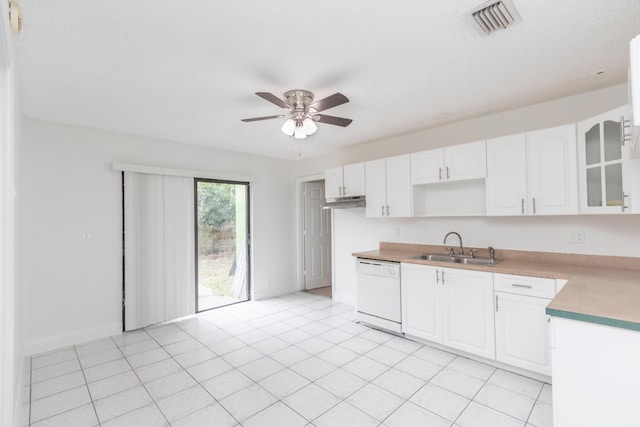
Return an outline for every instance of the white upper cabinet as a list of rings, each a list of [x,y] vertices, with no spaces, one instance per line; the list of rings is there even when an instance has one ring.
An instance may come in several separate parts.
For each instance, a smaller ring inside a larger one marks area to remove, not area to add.
[[[625,106],[578,123],[578,141],[580,208],[580,213],[584,214],[621,213],[632,213],[631,205],[632,179],[637,178],[637,159],[630,159],[630,144],[625,139],[624,132],[621,127],[621,121],[630,119],[630,107]]]
[[[386,213],[386,207],[387,203],[386,196],[386,159],[379,159],[365,162],[365,178],[366,200],[366,206],[365,211],[367,217],[384,217]]]
[[[325,183],[325,198],[334,198],[343,196],[342,195],[343,179],[343,167],[338,167],[334,168],[328,169],[324,171]]]
[[[448,181],[454,181],[472,179],[484,179],[486,176],[486,143],[484,140],[475,142],[451,146],[444,149],[445,159],[445,175]]]
[[[525,214],[525,200],[527,196],[527,173],[526,150],[526,141],[524,133],[487,140],[487,177],[486,181],[487,215],[502,216]]]
[[[530,209],[529,214],[551,215],[578,214],[577,168],[576,153],[576,127],[572,124],[527,133],[527,150]]]
[[[386,170],[387,174],[386,183],[387,211],[387,216],[396,217],[408,217],[412,215],[410,172],[411,168],[409,155],[386,158]]]
[[[411,191],[410,172],[411,168],[410,155],[403,155],[394,157],[365,162],[366,217],[406,217],[411,216]]]
[[[486,148],[485,141],[474,142],[452,146],[439,149],[429,150],[411,154],[411,184],[416,185],[443,182],[485,178],[486,174]]]
[[[574,124],[487,140],[487,215],[493,216],[518,215],[557,215],[578,213],[576,165],[576,138]]]
[[[361,196],[365,194],[365,172],[364,163],[358,163],[325,170],[325,198],[331,198],[353,196]]]
[[[442,166],[444,162],[444,154],[443,149],[434,149],[411,154],[411,184],[415,185],[417,184],[434,183],[441,182],[442,178]]]

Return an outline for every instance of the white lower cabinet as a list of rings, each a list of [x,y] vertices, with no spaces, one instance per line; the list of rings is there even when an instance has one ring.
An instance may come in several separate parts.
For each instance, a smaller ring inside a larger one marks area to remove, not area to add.
[[[556,286],[561,286],[565,281],[553,279],[485,272],[453,268],[446,268],[410,263],[401,263],[402,333],[434,342],[462,351],[547,376],[551,376],[550,330],[549,317],[544,310],[556,293]]]
[[[407,334],[442,344],[442,321],[441,286],[436,280],[436,273],[440,274],[436,267],[415,264],[403,263],[401,269],[402,317],[402,331]]]
[[[493,273],[458,269],[442,268],[440,280],[442,284],[443,343],[444,345],[490,359],[495,359],[494,319],[493,310]]]
[[[550,376],[551,372],[550,335],[549,317],[544,311],[556,292],[554,279],[549,279],[501,274],[494,274],[495,300],[496,360],[531,371]]]
[[[401,277],[403,332],[407,334],[446,345],[453,348],[490,359],[495,359],[492,273],[403,263]]]
[[[548,317],[545,313],[545,309],[551,300],[540,298],[496,292],[496,316],[495,320],[496,334],[496,359],[501,362],[546,375],[551,375]]]

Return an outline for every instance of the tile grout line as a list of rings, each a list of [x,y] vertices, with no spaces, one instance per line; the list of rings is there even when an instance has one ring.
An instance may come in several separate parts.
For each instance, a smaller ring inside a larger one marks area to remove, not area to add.
[[[241,371],[240,372],[244,375],[248,377],[253,383],[252,385],[255,385],[259,386],[259,387],[272,396],[276,399],[278,399],[274,403],[262,409],[255,414],[253,414],[248,418],[250,418],[272,406],[279,402],[280,402],[299,415],[304,419],[310,423],[312,422],[309,420],[301,414],[300,414],[288,405],[281,399],[274,395],[268,390],[267,390],[259,384],[259,382],[248,376]],[[249,344],[243,341],[244,344],[249,347],[258,352],[264,357],[268,358],[280,364],[285,367],[281,370],[276,372],[262,379],[261,381],[287,369],[290,369],[291,367],[282,364],[268,355],[258,350],[253,347],[253,344]],[[213,396],[206,389],[201,383],[194,378],[192,377],[197,383],[201,385],[204,390],[211,395],[212,398],[224,409],[228,412],[224,406]],[[192,336],[195,340],[199,340],[197,338],[192,335],[191,334],[191,333],[183,329],[180,325],[175,325],[183,331],[190,336]],[[225,396],[225,398],[233,395],[251,386],[251,384],[247,386],[242,388],[227,396]],[[235,370],[239,370],[239,368],[253,362],[254,361],[251,361],[237,367],[233,365],[229,364],[234,367],[232,368]],[[297,348],[300,348],[297,345],[287,342],[288,345],[289,343],[289,347],[293,346]],[[301,361],[295,363],[299,363],[306,360],[309,360],[313,355],[308,356],[310,357],[301,360]],[[220,357],[224,359],[224,355],[221,355],[212,350],[210,351],[212,351]],[[234,420],[235,420],[240,424],[242,423],[236,419],[232,414],[230,414]],[[273,337],[276,337],[278,335],[273,335],[269,334],[270,336],[269,338],[265,338],[265,340]],[[223,373],[211,378],[213,378],[225,374]],[[237,350],[234,350],[224,354],[228,354]],[[264,340],[257,341],[259,342],[253,343],[255,344]],[[212,325],[217,328],[218,327],[213,324]],[[246,321],[240,320],[241,322],[245,322]],[[262,330],[262,327],[257,329]],[[225,362],[230,363],[226,360],[225,358]],[[307,378],[303,376],[303,378],[307,379],[308,380]],[[292,328],[295,329],[299,329],[297,328]],[[199,342],[202,344],[202,342],[198,341]],[[281,311],[285,311],[287,310],[283,310]],[[315,382],[311,382],[309,383],[313,383]],[[204,347],[208,348],[207,346]],[[305,350],[300,349],[303,351]],[[190,372],[189,375],[191,376]],[[266,316],[261,316],[264,317]],[[280,335],[282,334],[277,334]],[[226,371],[229,372],[231,371]]]
[[[546,383],[530,378],[531,379],[541,383],[541,387],[535,399],[532,407],[528,415],[526,420],[522,420],[510,414],[504,412],[498,409],[482,403],[475,401],[478,404],[485,407],[517,420],[519,421],[523,421],[525,426],[528,422],[528,421],[538,400],[543,388]],[[499,388],[516,394],[524,397],[531,398],[525,394],[521,393],[515,391],[501,386],[497,384],[490,384]],[[489,384],[489,379],[494,376],[498,369],[499,368],[495,368],[494,372],[489,376],[481,388],[474,396],[474,399],[482,388],[487,384]],[[508,370],[504,372],[509,372]],[[518,373],[514,375],[519,375]]]
[[[371,415],[352,405],[347,401],[350,397],[361,390],[368,385],[376,385],[374,381],[387,373],[392,369],[397,369],[396,366],[415,354],[421,348],[426,347],[430,347],[436,350],[445,351],[421,342],[415,342],[421,346],[408,352],[387,345],[391,338],[383,342],[375,341],[361,335],[376,329],[369,328],[354,333],[354,328],[341,329],[343,325],[347,325],[356,322],[352,319],[346,319],[345,314],[350,310],[340,310],[339,314],[330,313],[332,305],[326,305],[321,308],[314,307],[305,312],[296,314],[293,310],[298,307],[306,307],[310,305],[318,303],[318,299],[305,303],[302,301],[295,300],[290,303],[287,301],[277,305],[269,305],[261,308],[260,313],[257,317],[243,312],[235,315],[228,314],[233,319],[232,323],[225,323],[222,328],[217,326],[214,320],[209,320],[195,316],[193,318],[200,322],[204,322],[203,325],[209,325],[213,328],[211,331],[219,331],[227,334],[229,339],[233,338],[241,342],[243,346],[222,354],[217,353],[210,347],[206,345],[201,341],[202,337],[209,332],[205,329],[203,333],[197,329],[190,328],[191,323],[186,323],[182,324],[174,321],[167,322],[166,325],[171,325],[176,327],[175,333],[180,332],[184,333],[186,337],[184,340],[180,340],[163,345],[158,341],[164,334],[156,336],[150,334],[147,330],[143,328],[145,339],[153,340],[167,355],[169,359],[176,363],[180,366],[180,372],[184,371],[201,387],[212,397],[214,402],[218,403],[229,414],[231,418],[237,422],[237,419],[224,408],[219,402],[203,385],[206,380],[202,382],[196,380],[186,368],[176,361],[176,357],[189,352],[200,350],[199,348],[174,354],[167,351],[165,347],[191,339],[198,343],[208,350],[213,354],[213,358],[219,357],[231,366],[229,370],[221,373],[211,378],[213,379],[228,372],[235,371],[245,376],[251,380],[251,385],[256,385],[274,397],[277,400],[246,419],[249,419],[272,407],[279,402],[299,416],[306,420],[304,416],[284,402],[284,398],[280,399],[258,383],[287,369],[299,375],[301,374],[291,367],[315,357],[327,363],[333,367],[329,372],[311,381],[305,375],[301,376],[310,383],[284,397],[285,398],[295,393],[308,385],[313,384],[338,399],[336,404],[331,406],[325,411],[314,418],[316,420],[342,403],[344,403],[352,408],[371,416]],[[318,381],[330,375],[340,369],[364,381],[364,379],[344,369],[351,361],[363,357],[368,360],[379,363],[385,366],[384,370],[370,380],[365,380],[364,385],[343,398],[335,395],[318,384]],[[293,347],[310,355],[290,365],[284,365],[272,357],[275,352],[266,352],[254,347],[256,345],[266,340],[275,338],[278,338],[286,343],[286,347],[280,350]],[[283,368],[257,381],[243,372],[241,368],[263,358],[282,366]],[[402,398],[403,402],[392,412],[379,423],[379,425],[384,425],[384,421],[389,419],[402,406],[408,402],[421,389],[427,384],[431,384],[455,394],[457,393],[432,383],[433,378],[435,377],[459,358],[466,358],[464,356],[454,355],[455,357],[443,366],[441,364],[438,371],[433,375],[428,380],[407,398],[398,395],[390,390],[382,387],[382,389]],[[337,365],[330,361],[319,356],[322,352],[337,348],[354,352],[355,358],[341,365]],[[237,335],[229,334],[225,331],[225,326],[234,327],[241,331],[244,329],[243,325],[250,323],[254,330],[263,332],[266,337],[257,341],[247,342],[237,337],[251,331],[245,330]],[[244,348],[248,348],[260,355],[257,359],[251,360],[238,365],[229,363],[224,356]],[[382,362],[367,354],[381,348],[385,348],[402,353],[402,358],[391,365]],[[359,338],[368,341],[376,345],[363,353],[354,351],[342,344],[354,338]],[[326,340],[331,346],[319,352],[308,352],[298,345],[304,342],[312,339]],[[493,372],[484,380],[476,393],[470,398],[465,406],[452,423],[457,422],[460,417],[490,380],[496,373],[498,369],[494,366],[486,365],[493,368]],[[293,343],[278,337],[291,331],[299,331],[308,335],[308,337]],[[125,345],[121,346],[115,345],[119,352],[129,367],[134,373],[147,393],[150,395],[146,385],[140,379],[136,371],[123,351]],[[328,340],[319,336],[337,329],[344,333],[350,337],[341,341],[339,337],[332,336],[332,340]],[[274,334],[268,332],[264,329],[277,324],[287,327],[287,330]],[[541,382],[542,386],[538,392],[532,408],[527,417],[527,421],[531,416],[536,404],[538,403],[544,389],[544,382]],[[327,331],[319,332],[310,326],[318,322],[331,328]],[[31,424],[31,403],[32,393],[33,377],[31,374],[30,381],[29,400],[30,404],[29,411],[29,424]],[[476,402],[480,405],[515,419],[522,421],[515,417],[498,410],[492,407]],[[285,312],[292,315],[281,321],[277,314]],[[87,389],[88,384],[83,365],[79,363]],[[320,318],[313,314],[320,312],[329,313],[328,316]],[[96,417],[97,415],[95,403],[89,389],[89,393]],[[80,359],[77,346],[72,346],[77,359]],[[269,319],[270,323],[260,326],[260,320],[265,320]],[[338,320],[331,322],[333,318],[338,318],[346,320],[338,325]],[[180,417],[180,419],[187,417],[203,408],[202,408]],[[403,371],[402,372],[414,378],[423,379],[407,372]],[[33,359],[30,359],[30,372],[33,372]],[[155,381],[173,374],[172,373],[153,379]],[[229,395],[230,396],[243,390],[250,385],[240,389]],[[416,358],[433,363],[429,360],[415,355]],[[510,389],[496,385],[496,387],[503,388],[508,391],[518,393]],[[155,399],[152,399],[156,406],[164,416]],[[137,408],[118,416],[122,416],[141,408]],[[138,368],[150,365],[158,362],[152,362],[138,367]],[[102,379],[111,378],[121,374],[116,374]],[[172,396],[181,392],[179,391],[164,397]],[[468,375],[464,372],[453,369],[457,372]],[[301,324],[299,323],[306,319],[308,322]],[[277,311],[273,311],[275,307],[280,307]],[[114,361],[107,361],[102,364],[110,363]],[[110,337],[111,341],[115,342],[114,338]],[[211,344],[211,347],[215,345],[217,341]],[[191,366],[194,366],[207,361],[204,361]],[[146,353],[142,352],[130,356]],[[59,375],[50,379],[60,377]],[[431,413],[428,409],[422,408]],[[292,304],[297,302],[297,306]],[[307,421],[311,424],[313,421]],[[172,332],[168,332],[167,336]],[[334,340],[338,337],[338,341]]]
[[[163,416],[167,423],[167,425],[170,425],[169,421],[149,392],[146,386],[138,375],[134,368],[130,363],[126,356],[122,351],[113,338],[111,338],[114,344],[118,350],[122,355],[124,360],[131,369],[131,370],[147,393],[158,410],[162,416]],[[144,406],[137,408],[131,410],[117,416],[107,421],[109,421],[133,412],[148,405],[144,405]],[[135,386],[125,390],[129,390],[134,388],[138,386]],[[145,331],[145,333],[151,337],[152,336]]]
[[[497,368],[494,368],[493,372],[487,378],[483,383],[482,385],[474,395],[469,400],[469,401],[458,415],[454,421],[453,423],[454,425],[458,421],[461,416],[471,404],[483,388],[488,382],[490,378],[494,376],[497,371]],[[494,408],[489,408],[494,410],[498,411]],[[481,403],[477,402],[475,402],[481,405],[482,405]],[[497,411],[501,413],[503,412]]]
[[[278,402],[280,402],[290,409],[295,413],[301,416],[302,418],[312,424],[312,420],[307,419],[306,417],[299,413],[293,408],[292,408],[283,401],[283,399],[279,399],[278,397],[274,395],[259,384],[259,382],[252,379],[253,378],[247,377],[252,380],[254,384],[260,387],[275,398],[277,401],[270,405],[265,408],[262,409],[255,414],[253,414],[248,418],[250,418],[261,412],[274,405]],[[311,384],[313,384],[317,386],[339,399],[341,401],[337,403],[326,410],[326,411],[314,418],[315,419],[319,418],[321,416],[332,409],[340,403],[345,401],[345,399],[341,399],[341,398],[326,390],[320,386],[314,383],[318,380],[316,379],[315,381],[311,381],[307,378],[301,375],[305,379],[310,381],[310,383],[290,394],[292,394]],[[266,357],[280,364],[282,364],[268,355],[262,352],[254,348],[253,349],[253,344],[259,343],[260,342],[265,340],[260,340],[255,343],[251,344],[249,344],[241,340],[239,341],[241,341],[247,346],[260,353],[264,357]],[[271,376],[283,371],[286,369],[290,369],[290,371],[293,365],[289,366],[283,365],[284,367],[285,368],[268,376],[262,379],[263,380],[270,377]],[[294,344],[284,340],[288,345],[288,347],[295,347],[301,350],[307,352],[296,345],[299,343]],[[308,360],[317,355],[312,355],[314,354],[309,353],[309,357],[303,359],[295,363],[294,364],[300,363],[304,361]],[[225,398],[233,395],[249,387],[251,385],[244,387],[243,388],[232,393],[230,395],[225,397]],[[271,338],[276,337],[285,333],[290,332],[288,331],[275,335],[268,334],[271,336],[268,338],[264,338],[267,339]],[[314,335],[310,335],[312,336],[299,342],[302,342],[308,340],[306,339],[316,338],[320,338],[316,335],[320,335],[318,334]],[[183,329],[180,325],[175,325],[187,334],[193,337],[189,332]],[[291,330],[297,330],[307,325],[303,325],[299,327],[292,327]],[[241,366],[244,366],[252,362],[248,362],[244,364],[237,367],[234,366],[234,369],[238,369],[238,371]],[[335,368],[337,368],[330,372],[333,372],[339,368],[341,368],[334,365],[329,362],[326,362],[334,366]],[[331,342],[333,343],[331,343],[333,347],[340,345],[336,343]],[[267,317],[265,316],[261,316],[253,319],[251,320],[256,320],[260,318],[261,317]],[[245,320],[239,319],[241,323],[247,322]],[[296,315],[292,318],[296,317],[305,316],[303,315]],[[276,323],[284,323],[284,321],[279,321]],[[283,310],[279,312],[286,311],[290,311],[287,309]],[[219,355],[220,358],[221,356],[224,360],[224,355]],[[327,373],[327,374],[319,378],[321,378],[331,373]],[[294,370],[292,370],[294,372],[300,375],[299,373],[298,373]],[[232,352],[236,350],[232,351],[224,354],[227,354]],[[312,310],[319,311],[318,309],[314,309]],[[258,328],[256,329],[262,330],[262,328]],[[219,403],[215,398],[214,399],[215,401]],[[211,324],[215,327],[217,326],[213,324]],[[307,314],[312,311],[308,311],[310,312],[304,314]],[[316,302],[318,301],[314,301],[312,303]],[[310,320],[313,322],[312,318]],[[198,339],[194,337],[194,339],[196,339],[197,340]],[[286,320],[290,320],[291,318],[290,319],[286,319]],[[358,356],[362,356],[364,355],[360,355]],[[236,418],[232,416],[234,419]],[[200,384],[199,381],[198,384]],[[206,392],[206,387],[205,390]]]
[[[75,353],[78,360],[78,364],[80,365],[80,370],[83,376],[84,382],[85,382],[85,386],[89,395],[94,413],[98,422],[98,425],[101,425],[100,419],[99,419],[95,405],[94,400],[85,375],[83,366],[81,362],[79,354],[78,354],[76,345],[73,345],[73,349]]]
[[[541,395],[544,388],[544,384],[546,383],[543,383],[542,386],[539,391],[532,407],[525,421],[525,425],[528,424],[529,424],[529,420],[536,406],[536,405],[539,401]]]
[[[424,385],[419,388],[407,398],[406,398],[404,402],[400,405],[385,418],[381,421],[381,425],[388,419],[403,406],[406,402],[412,403],[421,408],[443,419],[446,418],[442,417],[423,407],[409,400],[414,396],[423,388],[428,384],[431,384],[431,380],[434,378],[455,360],[456,360],[458,356],[456,356],[446,364],[441,367],[430,379],[426,381]],[[429,361],[428,362],[436,364],[435,362]],[[412,376],[414,375],[404,372],[407,374]],[[412,354],[418,351],[418,348]],[[437,386],[435,383],[431,385]],[[424,359],[419,358],[423,361]],[[418,377],[413,376],[417,379]],[[417,355],[413,357],[418,357]],[[456,422],[454,421],[452,425]],[[423,343],[423,347],[425,346]],[[449,391],[451,390],[446,390]]]
[[[127,345],[119,346],[112,337],[108,337],[111,342],[115,345],[115,347],[123,357],[122,359],[127,363],[140,382],[144,387],[148,394],[148,390],[144,384],[140,379],[132,365],[130,363],[127,357],[123,352],[121,348],[121,347],[125,347]],[[94,402],[93,398],[89,389],[88,384],[86,377],[84,373],[84,369],[81,363],[80,362],[80,358],[75,345],[71,345],[69,349],[74,349],[75,359],[78,360],[78,364],[80,368],[79,370],[82,372],[85,383],[84,385],[87,386],[94,410],[96,413],[96,418],[97,416],[97,412],[96,412]],[[173,359],[175,362],[175,359],[173,355],[165,350],[165,346],[159,343],[158,340],[145,329],[141,328],[144,332],[149,338],[151,340],[155,341],[163,351],[165,351],[169,356],[169,358]],[[175,326],[182,331],[187,335],[188,335],[192,338],[197,341],[201,344],[206,348],[210,348],[206,346],[202,343],[202,342],[198,340],[198,338],[194,336],[190,333],[182,328],[174,322],[173,321],[164,322],[167,324],[165,325],[171,325]],[[201,385],[201,383],[191,376],[192,375],[181,365],[182,370],[186,371],[188,375],[190,375],[194,380],[197,384]],[[120,374],[116,374],[100,379],[95,382],[99,381],[117,376],[123,374],[121,373]],[[100,366],[100,365],[108,363],[113,362],[120,359],[114,359],[116,360],[107,361],[101,364],[95,365],[96,366]],[[254,349],[255,350],[262,354],[264,357],[268,357],[272,360],[274,360],[267,355],[263,353],[258,350]],[[223,355],[221,355],[212,351],[217,357],[220,357],[224,359]],[[64,374],[49,378],[52,379],[57,378],[61,376],[67,375],[68,374]],[[32,370],[32,359],[30,359],[30,373]],[[246,321],[238,318],[239,323],[243,323]],[[300,362],[308,359],[314,356],[310,354],[309,358],[306,358],[300,361]],[[31,418],[31,399],[30,402],[30,408],[29,415]],[[253,348],[253,346],[244,342],[242,343],[246,345]],[[43,368],[57,364],[58,363],[54,363],[54,364],[43,366]],[[297,346],[288,342],[286,343],[290,346]],[[58,394],[62,392],[67,391],[65,390],[63,391],[51,394],[52,395]],[[121,416],[133,411],[134,410],[118,415]],[[293,327],[290,329],[294,330],[295,329],[299,329],[299,327]],[[157,362],[153,362],[146,365],[141,365],[143,366],[147,366]],[[221,329],[216,326],[212,324],[212,326],[216,328],[217,329]],[[57,362],[60,363],[64,363],[69,361],[60,361],[62,362]],[[257,382],[250,378],[254,383],[255,384],[257,384]],[[280,312],[284,311],[288,311],[288,309],[284,309],[286,310],[280,310]],[[233,369],[238,369],[239,367],[234,366]],[[158,379],[164,378],[165,377],[169,375],[157,378]],[[219,403],[216,399],[212,396],[213,399],[218,403]],[[231,351],[224,354],[227,354],[232,352],[236,350],[234,350]],[[130,390],[128,389],[134,388],[132,387],[122,391]],[[108,395],[110,396],[105,396],[102,398],[105,398],[113,395]],[[140,340],[138,342],[142,342],[146,340]],[[310,304],[316,302],[317,301],[313,301],[313,302],[308,304]],[[136,344],[137,342],[133,342],[135,343],[130,343],[132,344]],[[140,354],[145,352],[140,352],[142,353],[137,353],[135,354]],[[293,316],[298,318],[298,315]],[[95,351],[95,354],[100,353]],[[312,309],[317,311],[319,309]],[[170,343],[166,345],[169,345],[174,343]],[[234,335],[230,335],[231,338]],[[69,410],[72,410],[76,408],[73,408]],[[138,408],[137,408],[133,410],[140,409]],[[66,410],[62,413],[67,412]],[[246,364],[250,363],[252,362],[246,362],[248,363]],[[245,366],[243,365],[245,364],[241,365],[239,366]],[[177,392],[172,394],[172,395],[177,393]],[[235,419],[236,418],[232,416],[232,418],[234,418]],[[29,379],[32,381],[32,378]],[[212,322],[208,322],[206,323],[210,323]],[[177,341],[175,342],[179,342],[181,341]],[[72,372],[76,372],[78,371],[74,371]],[[30,392],[31,394],[31,390],[30,388]],[[118,393],[114,393],[114,395],[116,394]],[[186,416],[190,414],[185,415]],[[261,316],[264,317],[266,316]],[[203,319],[198,319],[201,320]],[[338,344],[333,344],[336,345]],[[72,360],[74,359],[69,359]],[[226,358],[225,361],[226,363]],[[289,367],[284,367],[287,368]],[[155,404],[155,399],[154,402]],[[49,418],[51,417],[46,417]],[[98,420],[100,423],[99,419]]]
[[[188,370],[175,360],[174,355],[173,355],[165,350],[163,345],[158,342],[154,336],[148,333],[145,328],[145,331],[151,338],[154,341],[168,354],[170,359],[172,359],[175,363],[179,365],[181,369],[195,381],[197,385],[199,385],[214,401],[216,403],[222,407],[239,425],[241,423],[212,395]],[[204,345],[203,343],[198,340],[188,332],[183,329],[178,325],[173,322],[169,323],[175,326],[183,332],[197,341],[201,344]],[[157,404],[155,398],[149,393],[150,396],[154,402],[169,424],[171,424],[165,414]],[[177,421],[193,414],[205,408],[200,408],[193,411],[179,418]],[[163,397],[162,399],[172,396],[187,389],[184,389]],[[173,375],[173,373],[154,379],[154,381],[158,379],[164,378],[170,375]],[[219,357],[223,357],[215,353],[212,349],[211,351]],[[143,382],[143,385],[146,390],[146,386]],[[213,359],[208,359],[211,360]],[[203,363],[205,362],[200,362]],[[137,372],[136,375],[137,377]]]
[[[334,366],[336,368],[331,371],[312,381],[302,375],[301,376],[306,379],[310,381],[310,384],[303,386],[301,389],[308,386],[308,385],[313,384],[320,388],[326,392],[339,399],[339,402],[333,405],[323,412],[317,416],[313,420],[309,420],[305,417],[300,414],[303,418],[308,420],[311,423],[325,414],[337,406],[341,403],[344,403],[362,412],[360,409],[355,407],[348,402],[347,401],[348,398],[362,389],[368,385],[373,383],[374,380],[381,376],[392,368],[392,365],[391,367],[381,362],[366,356],[366,354],[362,354],[355,352],[358,356],[352,360],[355,360],[361,357],[365,357],[370,360],[387,366],[387,369],[382,372],[371,380],[365,380],[368,383],[354,391],[349,395],[344,398],[335,395],[331,392],[315,382],[323,378],[340,369],[344,370],[343,367],[334,365],[334,364],[321,358],[320,359]],[[342,348],[341,344],[368,331],[364,331],[359,334],[356,334],[346,340],[337,343],[331,342],[332,348],[340,346]],[[381,347],[383,343],[379,343],[374,341],[369,340],[363,337],[360,337],[377,345],[367,352],[367,353],[377,348]],[[313,357],[318,357],[318,355],[311,355],[311,357],[302,360],[296,363],[300,363]],[[312,335],[309,339],[315,338],[322,339],[317,335],[322,335],[320,334]],[[356,375],[349,372],[350,371],[344,371],[359,378],[364,380],[364,379]],[[405,353],[405,357],[401,360],[408,358],[409,354]],[[294,346],[300,348],[295,344],[290,344],[290,346]],[[294,412],[298,413],[295,409],[291,408]],[[281,402],[288,407],[285,402]],[[342,366],[346,366],[349,362]],[[290,365],[287,369],[291,369]],[[293,329],[299,329],[298,327]],[[294,369],[293,371],[297,373]],[[330,350],[326,349],[325,351]],[[290,394],[294,394],[294,392]]]
[[[76,389],[81,387],[84,385],[87,389],[92,405],[93,405],[93,402],[86,378],[80,362],[79,356],[76,350],[75,345],[69,347],[71,347],[76,355],[80,369],[69,373],[56,376],[44,381],[40,381],[40,383],[67,375],[77,372],[81,372],[84,380],[84,384],[67,389],[56,392],[42,397],[36,400],[36,402],[40,400]],[[67,410],[57,413],[56,413],[37,421],[40,422],[51,418],[74,410],[85,405],[81,405],[76,407],[67,409]],[[32,425],[31,418],[31,406],[32,400],[31,401],[32,392],[30,384],[29,415],[29,425]],[[97,414],[95,410],[95,406],[93,406],[94,410],[94,413],[96,413],[96,419],[98,419]],[[60,363],[67,362],[74,359],[71,359]],[[53,366],[52,364],[47,366]]]

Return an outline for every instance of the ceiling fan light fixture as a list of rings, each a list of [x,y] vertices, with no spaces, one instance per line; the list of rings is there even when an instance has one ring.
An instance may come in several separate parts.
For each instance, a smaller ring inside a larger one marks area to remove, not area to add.
[[[308,136],[312,135],[316,132],[318,128],[314,121],[309,117],[308,117],[303,120],[303,126],[302,124],[303,129]]]
[[[285,134],[299,140],[304,139],[316,133],[318,129],[317,123],[321,123],[344,127],[348,126],[353,120],[317,113],[343,104],[349,102],[348,98],[339,92],[314,102],[314,96],[312,92],[305,90],[297,89],[285,92],[283,99],[276,96],[269,92],[255,92],[256,95],[273,104],[288,111],[286,114],[241,119],[242,122],[252,122],[287,117],[280,130]]]
[[[296,123],[293,119],[289,118],[284,123],[281,129],[283,133],[289,136],[293,136],[296,129]]]
[[[297,124],[295,128],[294,134],[294,138],[299,139],[305,139],[307,136],[307,134],[301,124]]]

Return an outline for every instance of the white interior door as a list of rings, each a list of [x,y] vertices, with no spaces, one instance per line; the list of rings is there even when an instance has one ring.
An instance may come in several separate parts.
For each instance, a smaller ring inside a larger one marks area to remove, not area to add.
[[[303,208],[304,212],[303,236],[304,246],[304,279],[305,289],[313,289],[321,287],[331,286],[332,281],[331,274],[331,230],[330,211],[322,209],[325,198],[325,192],[324,182],[320,181],[304,182],[303,192],[304,200]]]

